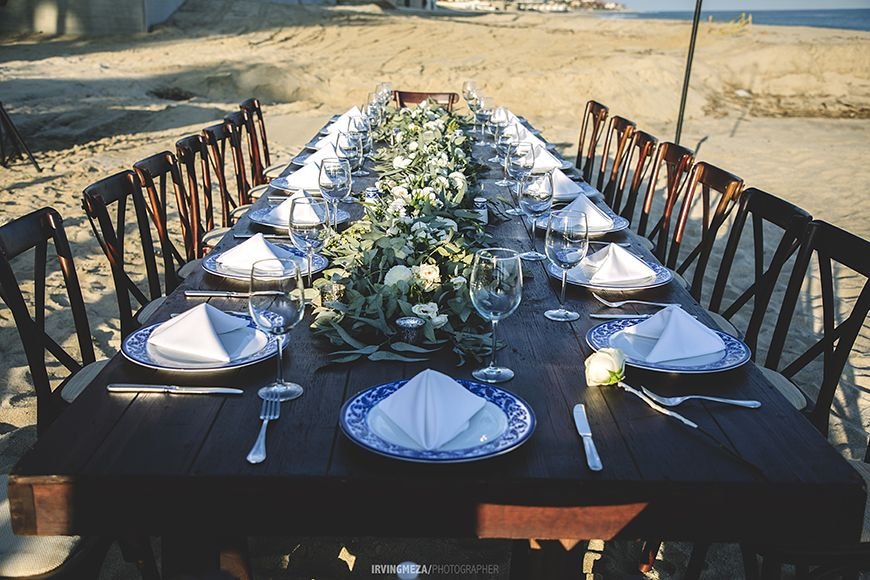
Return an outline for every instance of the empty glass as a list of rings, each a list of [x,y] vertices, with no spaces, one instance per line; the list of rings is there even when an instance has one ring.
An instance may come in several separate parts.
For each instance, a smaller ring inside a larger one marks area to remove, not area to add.
[[[553,195],[553,188],[552,171],[544,174],[533,175],[521,185],[519,200],[519,206],[522,211],[529,219],[529,234],[531,238],[532,249],[520,254],[521,259],[529,261],[540,261],[546,259],[545,255],[535,250],[536,228],[536,223],[538,219],[546,215],[552,207]]]
[[[491,357],[489,365],[471,372],[475,379],[489,383],[498,383],[510,380],[514,377],[514,373],[510,368],[496,366],[497,339],[496,334],[498,322],[511,315],[520,304],[522,296],[522,270],[521,261],[516,251],[503,248],[489,248],[480,250],[475,254],[469,282],[469,290],[472,303],[478,313],[483,318],[492,322],[492,340]]]
[[[302,320],[304,313],[304,287],[301,274],[301,269],[294,258],[274,258],[255,262],[251,270],[248,305],[250,314],[258,327],[265,332],[276,336],[278,341],[277,359],[278,365],[276,380],[266,388],[267,392],[277,394],[281,401],[294,399],[302,395],[304,389],[297,383],[285,381],[283,370],[283,357],[284,345],[287,333]]]
[[[550,213],[545,241],[545,249],[547,256],[552,263],[561,270],[562,278],[562,284],[560,296],[560,308],[546,311],[544,315],[551,320],[564,322],[576,320],[580,317],[577,312],[567,310],[564,305],[568,271],[577,266],[587,254],[589,242],[587,218],[585,213],[567,210],[561,210]]]
[[[334,228],[337,230],[338,222],[338,202],[348,197],[350,193],[352,180],[350,164],[347,159],[327,158],[321,163],[318,181],[321,194],[323,198],[330,202],[332,206],[331,216]]]
[[[512,137],[503,132],[496,138],[496,153],[499,158],[498,161],[503,170],[503,177],[494,183],[496,185],[504,187],[509,187],[513,185],[513,183],[508,172],[508,155],[512,142]]]
[[[509,215],[523,215],[522,210],[518,208],[519,202],[519,194],[526,179],[532,172],[535,162],[535,154],[534,147],[531,143],[519,142],[510,147],[508,151],[507,164],[508,175],[517,181],[516,191],[510,190],[516,207],[506,211]]]
[[[313,254],[321,249],[324,243],[329,222],[329,213],[328,203],[322,199],[314,199],[306,197],[294,198],[291,204],[289,223],[289,234],[294,247],[307,254],[308,287],[312,286]]]
[[[490,97],[478,96],[476,103],[475,116],[477,120],[481,125],[480,138],[477,142],[477,144],[485,144],[486,127],[493,110],[493,102]]]

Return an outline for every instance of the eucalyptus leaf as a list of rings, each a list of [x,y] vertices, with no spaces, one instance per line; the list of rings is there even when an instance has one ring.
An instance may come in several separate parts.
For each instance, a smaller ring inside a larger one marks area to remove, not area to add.
[[[423,362],[428,359],[422,358],[413,358],[387,351],[378,351],[366,357],[372,361],[379,361],[384,360],[404,362]]]

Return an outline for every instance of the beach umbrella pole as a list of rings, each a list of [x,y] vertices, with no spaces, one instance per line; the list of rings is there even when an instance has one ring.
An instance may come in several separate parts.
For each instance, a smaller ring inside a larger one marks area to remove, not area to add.
[[[700,18],[702,5],[702,0],[696,0],[696,4],[693,19],[693,23],[686,65],[676,129],[675,143],[679,145],[681,136],[683,122],[691,73],[693,58]]]

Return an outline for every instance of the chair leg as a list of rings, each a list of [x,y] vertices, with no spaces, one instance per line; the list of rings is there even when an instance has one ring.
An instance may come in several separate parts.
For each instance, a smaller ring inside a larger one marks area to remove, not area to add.
[[[691,554],[684,577],[684,580],[695,580],[699,579],[703,570],[707,553],[711,544],[709,543],[694,543],[692,546]]]
[[[657,539],[655,540],[645,540],[641,548],[638,561],[638,570],[643,573],[646,573],[652,570],[659,550],[663,541]]]
[[[121,551],[124,558],[127,562],[134,563],[137,567],[143,580],[160,580],[161,577],[159,572],[150,542],[150,538],[146,537],[137,537],[135,538],[122,538],[118,540]]]

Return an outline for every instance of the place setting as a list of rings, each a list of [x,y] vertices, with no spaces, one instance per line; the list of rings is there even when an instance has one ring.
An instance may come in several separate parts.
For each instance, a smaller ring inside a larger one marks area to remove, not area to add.
[[[286,230],[293,201],[297,199],[321,197],[328,200],[344,200],[349,198],[351,193],[351,171],[349,165],[335,158],[327,158],[319,165],[315,164],[305,165],[299,170],[287,176],[274,179],[269,183],[272,187],[288,192],[289,196],[276,205],[252,209],[247,215],[253,223],[274,229]],[[348,212],[335,206],[331,215],[333,225],[339,225],[348,222],[351,216]]]
[[[579,212],[586,214],[587,218],[590,237],[597,238],[605,235],[622,231],[629,227],[629,220],[616,214],[608,206],[600,207],[586,195],[576,195],[572,201],[560,209]],[[535,227],[540,230],[546,230],[547,224],[546,214],[535,220]],[[553,175],[554,187],[566,188],[564,182],[560,180],[558,175]],[[560,186],[555,185],[557,181],[561,182]]]

